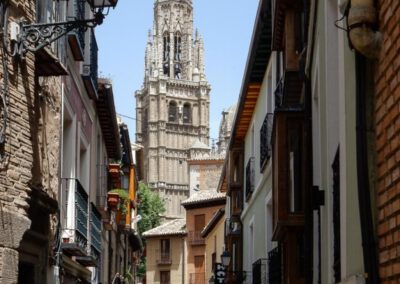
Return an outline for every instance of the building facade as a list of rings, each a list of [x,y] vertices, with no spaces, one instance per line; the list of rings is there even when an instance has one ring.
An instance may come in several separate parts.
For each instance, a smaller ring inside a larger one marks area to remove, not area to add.
[[[187,243],[186,238],[187,232],[185,228],[187,222],[183,219],[177,219],[168,222],[162,225],[147,231],[143,233],[143,236],[146,240],[146,283],[162,284],[177,283],[188,283],[186,279],[187,267],[186,263],[187,249]]]
[[[160,0],[154,2],[154,27],[149,33],[149,38],[146,49],[145,62],[145,77],[142,89],[136,92],[136,142],[144,147],[143,152],[144,180],[152,190],[157,190],[167,203],[167,210],[165,214],[167,218],[184,217],[184,212],[180,210],[180,202],[189,197],[188,158],[191,147],[199,143],[207,146],[203,149],[196,149],[208,154],[209,134],[209,120],[210,86],[207,81],[204,68],[204,46],[202,38],[198,34],[193,32],[193,10],[192,1]]]

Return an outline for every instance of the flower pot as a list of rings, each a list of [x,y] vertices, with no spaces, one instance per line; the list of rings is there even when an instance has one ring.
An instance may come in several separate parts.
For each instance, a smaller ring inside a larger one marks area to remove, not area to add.
[[[119,197],[118,193],[108,193],[107,200],[108,207],[112,210],[116,210],[117,206],[119,202]]]

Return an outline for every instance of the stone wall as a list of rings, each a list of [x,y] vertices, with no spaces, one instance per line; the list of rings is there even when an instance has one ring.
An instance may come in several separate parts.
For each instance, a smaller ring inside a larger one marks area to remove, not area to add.
[[[383,35],[383,44],[380,57],[377,65],[375,77],[375,91],[376,95],[375,100],[376,130],[377,168],[377,194],[378,216],[379,259],[380,267],[380,276],[383,283],[388,283],[400,277],[400,260],[399,256],[400,234],[400,114],[399,108],[400,98],[400,57],[399,53],[400,47],[400,32],[399,28],[400,14],[400,2],[395,0],[389,1],[385,1],[381,0],[379,10],[379,29]]]
[[[25,60],[17,60],[6,55],[3,51],[0,55],[2,63],[0,67],[1,85],[2,89],[8,82],[9,91],[5,96],[8,107],[7,125],[4,144],[0,145],[0,221],[2,225],[0,232],[0,283],[17,283],[18,275],[18,254],[17,250],[25,233],[30,227],[32,221],[27,214],[32,204],[37,198],[31,198],[34,190],[40,192],[39,196],[45,196],[55,199],[58,188],[59,135],[60,111],[60,79],[46,80],[40,80],[35,79],[34,61],[35,57],[33,53],[28,53]],[[30,21],[34,21],[36,1],[10,1],[9,11],[10,19],[16,19],[22,16]],[[7,68],[2,68],[5,63]]]

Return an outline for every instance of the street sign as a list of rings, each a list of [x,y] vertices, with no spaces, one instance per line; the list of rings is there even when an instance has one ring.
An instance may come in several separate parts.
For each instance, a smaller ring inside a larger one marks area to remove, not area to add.
[[[218,284],[224,284],[225,282],[226,270],[225,266],[222,265],[222,263],[215,263],[214,271],[215,279],[215,283]]]

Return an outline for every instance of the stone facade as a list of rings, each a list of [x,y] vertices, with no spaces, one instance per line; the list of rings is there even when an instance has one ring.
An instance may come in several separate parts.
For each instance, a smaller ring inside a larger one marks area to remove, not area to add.
[[[400,98],[400,58],[399,53],[400,33],[399,29],[400,3],[397,1],[379,1],[380,5],[379,14],[379,29],[383,35],[383,44],[380,57],[376,65],[375,80],[375,114],[376,136],[376,146],[377,168],[376,167],[377,187],[378,227],[380,276],[383,284],[398,280],[400,273],[400,264],[398,247],[400,243],[400,236],[399,232],[400,224],[400,181],[399,177],[400,169],[399,165],[400,157],[400,144],[399,135],[400,125],[399,110],[398,106]]]
[[[154,1],[154,28],[150,31],[145,56],[145,75],[143,88],[135,93],[136,101],[136,142],[144,146],[144,179],[153,190],[157,190],[167,203],[166,218],[185,217],[180,207],[180,202],[189,196],[188,166],[187,161],[190,148],[197,140],[208,146],[209,141],[209,120],[210,86],[207,81],[204,71],[204,47],[203,40],[196,31],[193,39],[193,9],[191,1],[164,1]],[[209,148],[200,151],[209,153]]]
[[[32,52],[27,54],[25,60],[19,60],[2,51],[0,58],[2,62],[0,69],[1,80],[0,109],[0,216],[3,225],[0,234],[0,283],[12,283],[23,282],[22,275],[25,268],[31,267],[40,272],[34,274],[34,281],[46,281],[47,266],[52,250],[56,219],[55,214],[57,208],[60,128],[61,97],[61,79],[53,77],[44,78],[38,75],[35,70],[35,56]],[[34,22],[36,15],[36,1],[9,1],[8,8],[9,21],[15,21],[22,15],[29,21]],[[5,9],[6,5],[2,3],[1,8]]]

